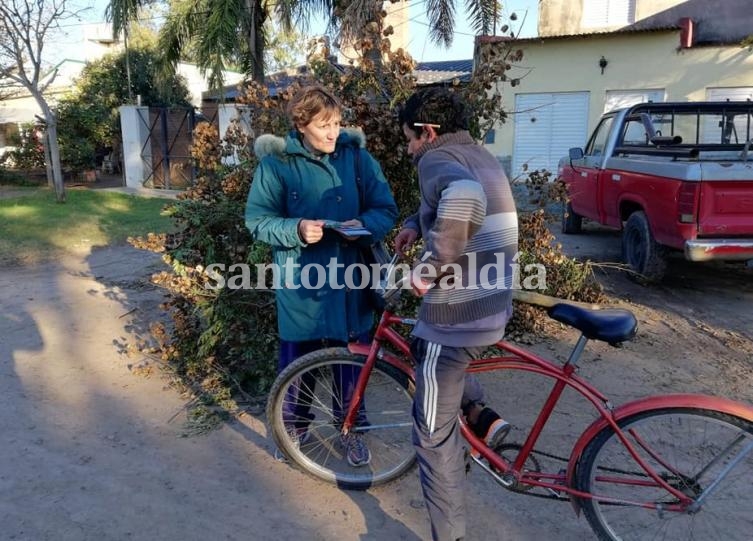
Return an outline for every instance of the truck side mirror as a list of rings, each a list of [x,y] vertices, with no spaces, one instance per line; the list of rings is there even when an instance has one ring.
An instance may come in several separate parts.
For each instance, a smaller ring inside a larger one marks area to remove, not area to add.
[[[579,147],[569,148],[569,157],[571,161],[574,160],[578,160],[583,158],[584,156],[583,150]]]

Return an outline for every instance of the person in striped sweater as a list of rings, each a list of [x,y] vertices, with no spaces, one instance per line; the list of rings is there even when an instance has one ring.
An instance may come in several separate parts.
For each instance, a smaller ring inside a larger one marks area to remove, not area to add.
[[[517,252],[518,236],[517,213],[509,182],[498,160],[487,150],[476,143],[469,133],[469,111],[455,93],[443,88],[430,88],[413,94],[399,110],[398,119],[407,141],[407,149],[417,167],[421,197],[418,211],[406,220],[395,240],[395,249],[401,254],[421,237],[425,245],[411,276],[412,290],[422,301],[410,348],[417,363],[413,439],[417,451],[422,487],[431,523],[433,539],[439,541],[463,539],[465,532],[465,465],[457,415],[461,408],[473,431],[493,448],[501,443],[511,426],[484,403],[482,389],[474,377],[466,377],[465,370],[470,360],[501,339],[512,313],[513,259]]]

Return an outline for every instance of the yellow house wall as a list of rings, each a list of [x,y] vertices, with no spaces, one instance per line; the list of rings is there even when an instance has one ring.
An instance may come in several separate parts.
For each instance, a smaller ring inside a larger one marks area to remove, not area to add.
[[[514,88],[505,82],[503,86],[503,102],[507,112],[514,112],[515,96],[522,93],[589,92],[588,133],[592,131],[603,111],[607,90],[665,89],[665,101],[700,101],[706,99],[706,88],[753,86],[753,52],[739,46],[702,47],[678,50],[679,31],[667,31],[618,35],[552,39],[528,43],[516,43],[514,47],[524,49],[524,59],[509,72],[509,76],[522,78],[520,84]],[[512,155],[514,131],[514,115],[510,115],[506,123],[496,126],[495,142],[486,146],[494,154],[501,157]],[[609,61],[603,75],[598,63],[602,55]]]

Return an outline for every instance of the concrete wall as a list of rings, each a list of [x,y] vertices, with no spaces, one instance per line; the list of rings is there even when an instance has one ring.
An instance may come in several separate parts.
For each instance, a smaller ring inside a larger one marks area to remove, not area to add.
[[[408,0],[400,0],[394,3],[386,2],[382,5],[388,14],[385,20],[385,26],[392,26],[394,30],[394,34],[389,37],[391,44],[391,49],[396,52],[399,47],[407,50],[410,39],[410,24],[409,17]]]
[[[398,0],[394,2],[388,1],[383,1],[382,8],[386,11],[387,15],[384,21],[384,27],[392,26],[395,33],[387,37],[391,44],[391,50],[396,51],[400,48],[406,50],[410,41],[410,28],[408,0]],[[360,55],[355,51],[350,43],[342,43],[337,53],[338,62],[345,64],[352,60],[357,61]]]
[[[119,107],[121,122],[123,145],[123,172],[126,186],[136,188],[142,187],[144,179],[150,174],[152,158],[150,145],[146,145],[149,134],[149,108],[144,106],[136,106],[128,105]]]
[[[538,32],[539,36],[550,36],[586,33],[609,30],[614,30],[616,27],[583,27],[582,23],[584,8],[587,4],[587,0],[541,0],[539,7]],[[633,0],[634,18],[636,22],[676,6],[683,4],[687,0]],[[675,19],[671,24],[677,24]]]
[[[696,24],[694,35],[699,43],[730,43],[739,42],[753,32],[753,13],[751,0],[621,0],[628,9],[627,13],[633,17],[634,25],[629,21],[609,26],[591,26],[584,24],[584,15],[595,15],[595,9],[606,10],[607,0],[541,0],[539,6],[538,33],[541,37],[612,31],[628,26],[633,29],[662,28],[677,26],[681,18],[691,18]]]

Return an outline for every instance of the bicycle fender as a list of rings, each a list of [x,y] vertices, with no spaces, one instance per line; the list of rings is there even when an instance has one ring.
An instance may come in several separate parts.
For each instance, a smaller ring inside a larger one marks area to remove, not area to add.
[[[349,342],[347,348],[352,354],[367,357],[370,351],[371,344],[366,344],[354,342]]]
[[[753,407],[746,404],[719,397],[693,394],[671,394],[665,395],[648,397],[630,402],[620,406],[613,411],[613,419],[617,422],[635,414],[659,409],[686,408],[695,408],[711,410],[739,417],[753,423]],[[592,439],[609,424],[604,418],[600,417],[587,427],[577,441],[571,453],[568,464],[566,479],[567,486],[573,487],[576,468],[583,452]],[[570,502],[576,514],[580,514],[580,505],[576,498],[571,498]]]

